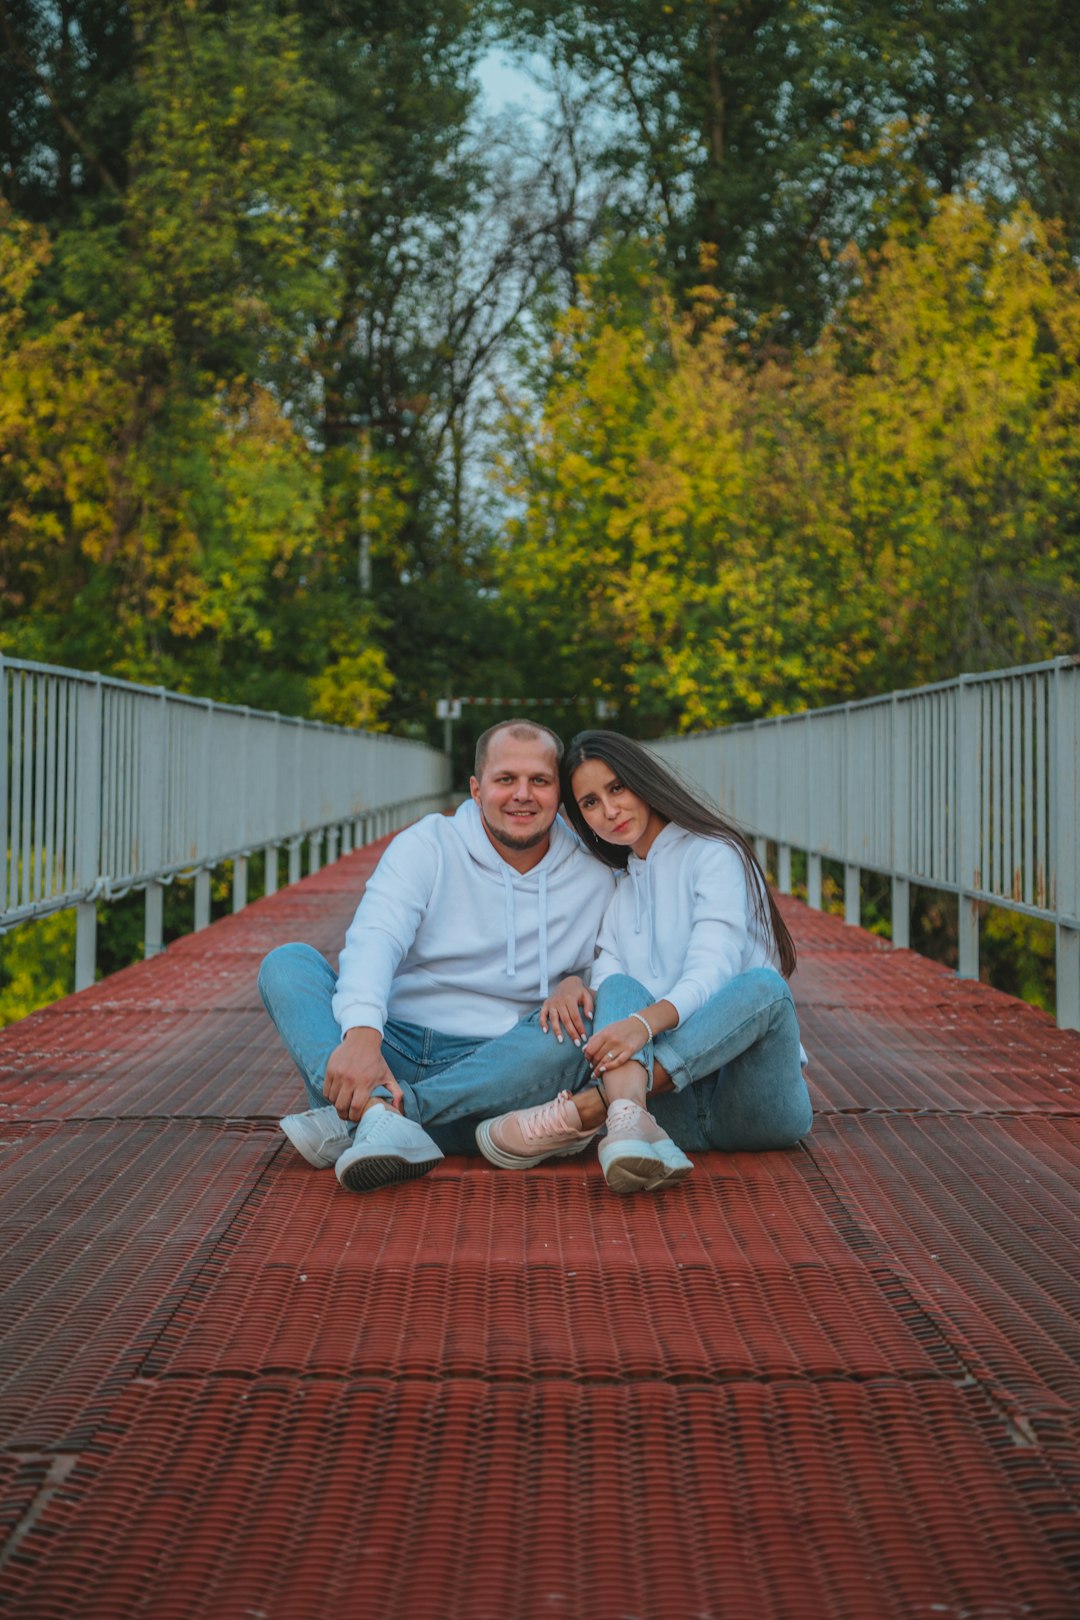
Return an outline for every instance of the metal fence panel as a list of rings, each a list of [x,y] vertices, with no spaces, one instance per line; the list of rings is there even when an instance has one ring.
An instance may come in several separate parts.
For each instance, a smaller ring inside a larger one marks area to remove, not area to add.
[[[666,738],[652,746],[752,836],[806,851],[811,860],[809,888],[822,858],[888,875],[905,905],[910,882],[954,892],[961,903],[961,972],[977,972],[977,905],[988,902],[1053,922],[1058,932],[1058,1021],[1080,1026],[1080,656],[972,676],[850,704],[753,722],[695,736]],[[897,933],[906,940],[906,921]]]
[[[231,858],[241,862],[252,849],[297,842],[378,810],[384,831],[444,803],[450,787],[450,760],[425,744],[220,704],[75,671],[0,657],[0,926],[205,869]]]

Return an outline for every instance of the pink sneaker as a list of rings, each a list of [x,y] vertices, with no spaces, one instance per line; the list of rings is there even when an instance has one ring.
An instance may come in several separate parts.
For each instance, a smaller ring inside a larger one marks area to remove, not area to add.
[[[607,1133],[599,1148],[599,1158],[608,1187],[618,1193],[653,1190],[685,1179],[693,1170],[693,1164],[676,1144],[645,1110],[629,1100],[619,1099],[611,1104],[607,1116]]]
[[[476,1129],[476,1141],[481,1151],[490,1162],[502,1168],[522,1169],[531,1167],[552,1156],[567,1156],[583,1151],[597,1134],[596,1130],[583,1130],[580,1115],[570,1093],[564,1090],[553,1100],[545,1104],[508,1113],[483,1122]]]

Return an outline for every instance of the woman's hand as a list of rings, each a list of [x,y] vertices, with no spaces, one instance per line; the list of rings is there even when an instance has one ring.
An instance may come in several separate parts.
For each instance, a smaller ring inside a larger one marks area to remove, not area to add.
[[[629,1017],[612,1023],[595,1032],[584,1046],[584,1054],[591,1064],[593,1076],[600,1075],[636,1057],[648,1043],[648,1037],[641,1021],[636,1017]]]
[[[566,1033],[579,1046],[588,1037],[584,1019],[591,1019],[594,1006],[594,996],[580,977],[573,975],[561,982],[554,992],[544,1002],[540,1011],[540,1027],[546,1033],[551,1031],[561,1043]]]

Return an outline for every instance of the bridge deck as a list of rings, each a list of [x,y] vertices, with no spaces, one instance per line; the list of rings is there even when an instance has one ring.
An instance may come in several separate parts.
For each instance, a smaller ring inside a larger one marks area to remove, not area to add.
[[[1080,1256],[1076,1199],[1080,1144],[1080,1039],[1029,1008],[787,901],[802,960],[795,986],[812,1067],[816,1128],[803,1148],[779,1155],[703,1156],[687,1184],[657,1197],[613,1198],[592,1156],[516,1177],[458,1158],[417,1183],[355,1197],[304,1165],[274,1126],[298,1092],[254,991],[260,955],[284,938],[305,938],[333,958],[377,845],[0,1034],[0,1205],[6,1285],[0,1331],[0,1466],[6,1550],[0,1570],[0,1601],[21,1617],[272,1617],[664,1617],[1014,1617],[1073,1620],[1080,1611]]]

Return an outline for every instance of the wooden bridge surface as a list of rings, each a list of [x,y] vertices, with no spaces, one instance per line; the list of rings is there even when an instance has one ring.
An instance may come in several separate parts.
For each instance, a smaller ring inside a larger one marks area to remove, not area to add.
[[[800,1149],[775,1155],[700,1156],[692,1179],[662,1195],[619,1200],[608,1193],[593,1155],[514,1176],[460,1157],[418,1182],[356,1197],[302,1163],[275,1126],[299,1088],[258,1001],[254,978],[264,951],[287,938],[307,939],[332,959],[379,846],[373,846],[0,1034],[0,1209],[4,1290],[0,1323],[0,1608],[23,1618],[278,1620],[334,1615],[481,1620],[541,1616],[750,1620],[935,1616],[1075,1620],[1080,1613],[1080,1039],[1028,1007],[790,901],[784,905],[802,954],[794,986],[811,1064],[816,1127]]]

